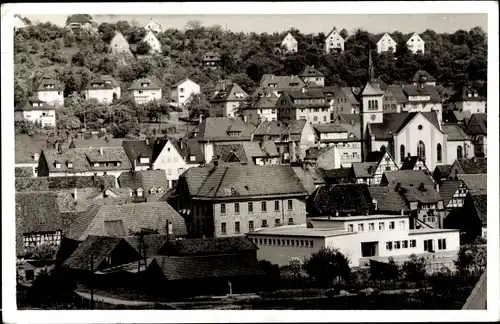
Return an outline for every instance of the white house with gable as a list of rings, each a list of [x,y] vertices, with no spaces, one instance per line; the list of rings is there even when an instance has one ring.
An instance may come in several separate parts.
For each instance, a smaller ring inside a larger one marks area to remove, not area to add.
[[[142,41],[150,45],[150,54],[155,53],[161,53],[161,44],[160,42],[155,35],[153,31],[149,30],[145,36]]]
[[[298,51],[298,43],[297,41],[290,32],[289,32],[284,39],[281,44],[281,46],[286,48],[286,52],[289,53],[294,53]]]
[[[171,98],[180,105],[185,105],[188,99],[192,96],[200,93],[200,86],[195,82],[188,78],[185,78],[175,84],[171,86]]]
[[[326,36],[325,43],[325,50],[327,54],[331,53],[340,52],[344,51],[344,45],[345,41],[344,39],[334,27],[333,30]]]
[[[149,22],[146,24],[144,28],[149,31],[153,31],[155,33],[161,33],[162,31],[162,26],[158,23],[152,20],[154,19],[152,17]]]
[[[393,54],[396,50],[397,43],[396,42],[388,33],[383,34],[381,37],[376,43],[377,47],[377,51],[379,54],[385,52],[393,52]]]
[[[425,51],[425,43],[423,39],[416,33],[414,33],[407,39],[406,43],[409,50],[415,54],[419,53],[420,51],[422,55],[423,55]]]

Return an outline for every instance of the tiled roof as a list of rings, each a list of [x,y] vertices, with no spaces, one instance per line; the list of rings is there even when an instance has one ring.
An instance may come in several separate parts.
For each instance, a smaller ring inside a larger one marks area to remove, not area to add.
[[[328,33],[329,34],[325,37],[328,38],[332,33],[337,32],[338,36],[342,39],[344,38],[339,34],[341,33],[338,33],[335,27]]]
[[[254,135],[289,135],[287,134],[296,135],[301,134],[306,124],[306,120],[294,120],[287,123],[279,121],[265,121],[260,123],[254,131]]]
[[[336,169],[332,169],[328,170],[320,169],[319,172],[323,179],[328,183],[333,183],[335,184],[345,182],[349,182],[356,178],[355,177],[354,172],[352,168],[338,168]]]
[[[340,124],[331,123],[328,123],[324,124],[316,124],[312,127],[316,128],[314,129],[320,133],[345,133],[348,131]]]
[[[82,233],[77,239],[83,239],[89,235],[107,235],[105,225],[105,221],[114,221],[121,220],[127,235],[129,231],[138,231],[144,228],[158,230],[160,234],[166,234],[166,221],[172,222],[173,226],[173,231],[175,236],[183,236],[187,234],[186,226],[182,217],[166,202],[149,202],[145,203],[133,203],[121,205],[100,205],[97,212],[93,211],[91,214],[95,213],[94,217],[86,215],[82,216],[83,220],[78,233],[71,233],[75,235]],[[84,228],[82,232],[81,228]]]
[[[261,87],[267,88],[271,88],[269,85],[272,84],[277,84],[277,86],[271,89],[277,90],[277,89],[281,90],[286,89],[300,89],[305,87],[305,83],[297,76],[278,76],[270,74],[264,74],[261,79],[259,85]]]
[[[441,197],[443,200],[444,206],[446,207],[452,198],[456,191],[460,188],[461,182],[462,181],[456,180],[443,180],[439,187],[439,193]]]
[[[160,249],[167,241],[167,235],[151,234],[147,235],[144,235],[143,239],[146,250],[146,256],[149,257],[157,254]],[[139,251],[139,238],[136,236],[128,236],[123,238],[137,251],[143,256],[143,251]]]
[[[314,216],[325,215],[330,215],[335,216],[337,211],[343,214],[360,215],[364,215],[373,211],[373,206],[368,188],[368,186],[364,184],[334,184],[332,185],[326,185],[318,187],[314,193],[308,198],[307,205],[307,209],[308,213]]]
[[[468,189],[470,194],[473,195],[486,195],[487,193],[487,176],[486,172],[481,174],[458,174],[457,177],[460,180],[464,182]]]
[[[314,169],[306,170],[299,166],[295,167],[292,167],[297,177],[298,177],[309,194],[311,194],[316,190],[316,186],[319,185],[325,184],[325,181],[324,181],[320,172]]]
[[[79,148],[90,148],[111,147],[122,147],[122,142],[123,144],[124,139],[120,138],[102,138],[98,139],[73,139],[70,143],[70,147]]]
[[[185,78],[172,85],[171,88],[175,88],[187,81],[192,81],[190,82],[197,83],[188,78]]]
[[[151,162],[146,164],[148,165],[152,162],[153,158],[153,146],[145,140],[125,140],[122,144],[125,151],[130,161],[136,161],[137,165],[142,165],[138,159],[141,157],[145,158],[149,158],[149,162]]]
[[[305,196],[307,193],[300,180],[289,165],[255,166],[238,166],[225,166],[215,168],[207,177],[195,196],[198,198],[213,199],[222,198],[266,196]]]
[[[407,99],[405,92],[404,94],[403,88],[399,85],[390,85],[389,88],[397,103],[402,104],[404,104],[408,102],[408,97]]]
[[[252,259],[245,255],[225,254],[227,255],[191,256],[172,257],[164,256],[155,256],[153,257],[168,280],[184,280],[193,279],[216,278],[229,278],[234,277],[263,275],[265,274],[261,269],[259,264],[256,259]]]
[[[299,75],[299,77],[322,77],[325,75],[319,71],[312,66],[307,65],[305,68]]]
[[[225,254],[233,254],[250,251],[256,251],[258,248],[253,241],[246,237],[221,237],[219,238],[191,239],[177,240],[171,240],[165,243],[159,250],[157,254],[159,255],[178,256],[193,256]]]
[[[186,170],[179,178],[185,178],[189,191],[189,193],[191,196],[196,194],[199,190],[203,183],[210,173],[213,167],[208,167],[193,167]]]
[[[201,149],[201,145],[198,141],[198,138],[184,138],[180,140],[183,142],[183,147],[180,152],[183,157],[186,157],[186,162],[187,164],[194,163],[198,164],[206,162],[204,160],[204,155]],[[195,156],[195,161],[190,161],[190,156]]]
[[[382,179],[382,183],[394,187],[399,183],[403,187],[408,187],[412,186],[417,187],[422,183],[426,186],[433,186],[434,182],[432,178],[428,173],[423,170],[401,170],[397,171],[384,172]]]
[[[15,181],[15,186],[16,192],[48,191],[57,191],[78,188],[94,188],[103,189],[104,187],[109,188],[115,188],[116,180],[115,176],[100,176],[96,177],[92,176],[62,176],[60,177],[35,177],[17,178]]]
[[[404,160],[400,170],[414,170],[415,166],[418,163],[416,162],[422,161],[420,157],[418,156],[407,156]],[[425,161],[424,162],[425,164]]]
[[[458,163],[460,167],[464,174],[474,174],[487,173],[487,158],[478,158],[474,157],[469,159],[467,158],[457,159],[454,163]]]
[[[14,142],[15,148],[15,163],[33,163],[38,164],[38,161],[34,161],[34,154],[38,153],[40,156],[42,149],[53,148],[54,146],[48,143],[47,139],[43,136],[37,135],[31,136],[24,134],[16,134]]]
[[[99,270],[107,265],[106,258],[113,253],[113,251],[119,247],[124,245],[128,247],[128,258],[138,260],[141,255],[134,250],[124,239],[120,238],[100,236],[88,236],[63,263],[63,266],[71,269],[84,270]],[[90,255],[93,259],[93,265],[91,265]]]
[[[14,111],[48,111],[52,110],[55,111],[55,109],[53,106],[49,105],[45,102],[41,101],[37,99],[29,99],[25,100],[25,103],[15,107]],[[36,102],[37,106],[34,105]]]
[[[392,139],[393,134],[397,134],[414,118],[419,114],[424,115],[436,128],[440,129],[438,120],[436,112],[418,112],[406,113],[403,112],[399,113],[390,113],[384,114],[383,123],[369,124],[368,126],[371,131],[370,133],[378,140],[387,139]]]
[[[229,85],[223,90],[219,90],[216,95],[212,98],[211,102],[215,102],[238,101],[243,101],[247,99],[248,95],[238,84],[234,83],[233,83]]]
[[[378,163],[379,162],[356,162],[351,164],[356,178],[369,178],[374,176]]]
[[[249,123],[244,122],[241,118],[215,117],[211,117],[203,120],[203,122],[197,126],[199,127],[199,132],[196,138],[203,141],[227,141],[250,140],[251,133],[255,130],[255,126]],[[240,132],[239,136],[229,136],[229,132]]]
[[[342,87],[337,94],[337,96],[341,96],[346,97],[351,105],[358,105],[359,103],[359,102],[356,98],[356,97],[352,91],[352,88],[350,87]]]
[[[53,192],[49,191],[43,192],[39,191],[35,192],[16,193],[15,198],[16,216],[15,214],[16,224],[16,250],[19,255],[23,250],[23,234],[33,232],[55,231],[59,230],[63,231],[64,236],[74,216],[75,206],[75,202],[69,193]]]
[[[437,165],[434,172],[436,172],[436,170],[439,170],[440,173],[442,178],[448,178],[449,175],[452,167],[452,165]],[[435,180],[440,180],[438,179],[437,179]]]
[[[83,14],[74,14],[76,15],[72,15],[72,16],[68,23],[70,24],[73,23],[91,23],[92,21],[92,19],[87,16]]]
[[[273,93],[270,97],[268,97],[264,95],[257,100],[257,101],[251,108],[255,109],[274,108],[276,107],[278,101],[278,97]]]
[[[315,147],[311,147],[306,150],[306,155],[304,158],[304,159],[309,160],[315,160],[322,155],[330,151],[335,149],[335,147],[325,147],[319,148]]]
[[[228,162],[249,163],[242,145],[240,144],[214,144],[214,155],[219,157],[220,160],[224,162]],[[250,162],[251,164],[251,159]]]
[[[145,89],[146,90],[159,90],[162,88],[150,79],[144,78],[141,79],[138,79],[133,82],[129,87],[128,90],[141,90]],[[146,86],[142,86],[142,84],[146,84]]]
[[[365,162],[380,162],[383,157],[385,156],[386,152],[380,151],[370,151],[372,152],[368,152],[365,158]]]
[[[486,135],[487,133],[487,114],[485,113],[476,113],[471,115],[468,125],[466,129],[466,133],[470,135]],[[475,125],[479,126],[478,129],[475,129],[471,126]]]
[[[166,191],[168,187],[168,183],[165,170],[145,170],[143,171],[134,171],[124,172],[119,175],[118,182],[121,188],[129,188],[135,191],[141,187],[144,191],[148,201],[153,201],[154,198],[160,198]],[[153,188],[157,190],[163,189],[163,192],[158,193],[156,192],[152,194],[149,191]]]
[[[477,215],[478,215],[482,225],[485,226],[487,225],[487,196],[486,194],[484,195],[472,195],[471,197],[473,204],[474,208],[476,209]]]
[[[421,203],[436,203],[442,199],[438,191],[434,187],[430,186],[425,186],[423,187],[405,187],[401,188],[402,193],[406,200],[410,202],[414,202],[417,201]]]
[[[64,85],[63,87],[62,83],[55,79],[47,78],[43,78],[45,79],[42,79],[38,88],[37,87],[37,91],[63,91],[64,89]],[[52,86],[54,87],[47,88],[45,87],[48,86]]]
[[[16,180],[17,182],[17,178],[26,177],[31,178],[29,177],[34,177],[34,171],[32,167],[15,167],[15,174]]]
[[[367,83],[364,88],[363,87],[362,94],[363,96],[372,95],[383,95],[383,93],[378,84],[371,82],[367,82]]]
[[[399,193],[395,191],[393,187],[381,186],[372,186],[368,188],[372,200],[376,200],[378,204],[377,207],[377,212],[384,213],[400,213],[402,209],[405,212],[410,211],[404,200]]]
[[[360,122],[360,115],[358,114],[338,114],[337,117],[338,115],[336,122],[344,123],[347,124],[352,124],[350,123],[359,124]]]
[[[447,140],[450,141],[463,141],[470,140],[470,138],[460,126],[456,124],[442,124],[442,129],[444,133],[448,135]]]
[[[429,73],[424,70],[418,70],[409,81],[410,82],[412,83],[417,82],[417,83],[420,82],[420,78],[423,77],[425,77],[427,82],[434,82],[437,80],[429,74]]]
[[[47,162],[49,172],[71,172],[100,171],[123,170],[128,170],[132,167],[130,162],[124,149],[120,147],[107,147],[102,149],[102,156],[100,150],[100,149],[89,148],[73,149],[63,149],[62,153],[59,153],[57,149],[44,150],[43,153]],[[120,166],[107,166],[103,165],[103,162],[120,162]],[[68,168],[68,162],[73,162],[73,168]],[[56,168],[56,161],[61,164],[60,169]],[[94,166],[95,161],[96,162],[100,163],[99,166]]]

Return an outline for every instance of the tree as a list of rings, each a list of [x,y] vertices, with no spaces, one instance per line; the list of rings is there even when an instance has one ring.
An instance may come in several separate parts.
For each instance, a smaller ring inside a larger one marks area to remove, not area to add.
[[[350,279],[350,272],[349,261],[346,256],[341,253],[338,249],[327,247],[322,247],[319,251],[312,254],[311,257],[306,260],[304,264],[304,268],[308,275],[316,280],[324,286],[330,286],[335,279],[339,278],[346,280]]]
[[[27,97],[26,92],[26,91],[17,80],[15,80],[14,91],[14,106],[16,107],[24,103]]]
[[[289,259],[289,265],[290,269],[295,277],[299,279],[301,275],[302,263],[301,259],[296,257],[293,257]]]
[[[91,22],[93,20],[91,15],[89,14],[77,14],[79,15],[87,17]],[[75,15],[71,15],[67,17],[66,21],[66,25],[68,25],[70,21]]]
[[[137,54],[141,55],[145,55],[149,54],[149,53],[151,49],[151,45],[150,47],[149,43],[142,41],[140,41],[137,45]]]
[[[480,248],[475,244],[470,245],[462,245],[457,255],[457,259],[453,262],[460,274],[468,274],[471,272],[475,271],[475,272],[484,270],[486,266],[486,249],[482,247]]]
[[[109,43],[114,36],[117,28],[115,24],[104,22],[105,23],[101,23],[98,28],[98,32],[101,34],[101,38],[104,42]]]
[[[344,40],[348,38],[348,32],[344,27],[339,33],[339,35],[343,37],[344,39]]]
[[[42,129],[40,124],[37,122],[32,122],[28,120],[16,120],[18,121],[14,121],[14,126],[16,135],[17,134],[26,134],[31,135],[29,136],[35,135],[40,133]]]
[[[85,57],[83,53],[81,52],[77,52],[79,53],[74,54],[72,58],[72,64],[78,66],[82,67],[85,66]]]
[[[206,98],[201,94],[195,94],[189,99],[187,104],[186,107],[188,110],[190,119],[197,119],[202,115],[205,117],[209,117],[209,114],[210,104]]]
[[[421,280],[425,278],[426,274],[426,270],[427,260],[423,257],[419,258],[414,254],[409,256],[409,260],[404,262],[402,269],[403,274],[406,281],[412,281],[416,282]]]

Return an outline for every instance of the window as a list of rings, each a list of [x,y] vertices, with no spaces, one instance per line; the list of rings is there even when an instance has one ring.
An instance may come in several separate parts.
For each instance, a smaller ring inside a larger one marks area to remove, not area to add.
[[[300,244],[303,248],[304,244],[304,240],[300,240]]]
[[[425,158],[425,144],[421,141],[419,141],[417,145],[417,156],[421,158]]]
[[[184,88],[179,88],[180,92],[183,93],[184,92]]]
[[[442,161],[442,148],[441,144],[437,144],[437,161],[440,162]]]
[[[408,240],[403,240],[401,243],[402,248],[404,249],[408,248]]]
[[[249,232],[253,232],[254,230],[254,223],[253,221],[249,221]]]
[[[394,221],[390,221],[392,222],[389,222],[389,228],[390,230],[394,230],[395,226],[395,222]]]
[[[383,222],[379,222],[379,229],[380,231],[384,231],[385,229],[385,223]]]
[[[392,246],[392,242],[386,242],[386,249],[388,250],[392,250],[393,244]]]
[[[309,241],[307,240],[305,240],[305,247],[309,247]]]
[[[369,231],[374,231],[375,229],[375,224],[373,223],[369,223]]]
[[[348,232],[353,232],[353,224],[348,224]]]
[[[223,222],[221,224],[221,232],[223,235],[227,234],[226,228],[226,224],[227,223]]]
[[[172,169],[170,168],[168,168],[168,175],[172,175]]]
[[[277,239],[277,245],[280,246],[281,244],[281,240],[279,239]]]
[[[286,245],[289,246],[290,246],[290,240],[288,240],[290,239],[286,240]]]
[[[275,220],[275,224],[276,226],[280,225],[280,219],[278,218],[276,219]]]
[[[273,239],[272,241],[273,243],[271,244],[276,245],[276,239]]]
[[[404,228],[405,230],[405,221],[403,220],[401,221],[399,221],[399,228],[403,230]]]
[[[416,240],[410,240],[410,248],[412,248],[416,247]]]
[[[462,146],[459,145],[457,148],[457,159],[463,158],[463,153]]]
[[[226,212],[226,204],[222,203],[221,202],[220,208],[221,206],[221,214],[225,214]]]
[[[238,202],[234,204],[235,209],[234,207],[234,209],[235,213],[239,213],[240,212],[239,203]]]
[[[401,247],[400,243],[401,245],[401,242],[399,241],[395,241],[394,244],[394,249],[400,249]]]
[[[403,163],[405,158],[405,147],[406,146],[402,145],[400,147],[400,162]]]
[[[364,231],[364,224],[358,224],[358,232],[360,232]]]
[[[427,240],[424,240],[424,251],[433,252],[434,252],[433,245],[433,240],[431,239]]]
[[[262,201],[264,202],[261,202],[261,208],[263,212],[266,212],[267,210],[267,205],[266,201]]]
[[[264,245],[267,245],[267,238],[264,238],[263,241]],[[269,240],[269,243],[271,243],[271,240]]]
[[[295,240],[291,240],[291,246],[295,246]]]
[[[240,223],[241,222],[237,221],[235,223],[235,233],[240,233]]]
[[[323,116],[323,121],[326,122],[327,121],[327,117],[325,116]]]
[[[248,202],[248,212],[251,213],[253,212],[253,202]]]
[[[446,250],[446,239],[438,239],[438,249],[441,250]]]
[[[262,227],[267,227],[268,225],[267,224],[267,220],[262,220]]]
[[[288,200],[288,210],[292,210],[293,208],[293,201],[292,200]]]
[[[275,201],[275,206],[274,210],[277,211],[279,211],[280,210],[279,205],[279,201]]]

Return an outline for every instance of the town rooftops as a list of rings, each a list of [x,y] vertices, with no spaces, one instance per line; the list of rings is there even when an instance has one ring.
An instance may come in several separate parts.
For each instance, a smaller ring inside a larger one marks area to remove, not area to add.
[[[376,201],[375,211],[385,213],[395,213],[400,214],[401,211],[405,212],[409,212],[409,209],[399,192],[395,191],[393,187],[381,186],[370,186],[368,188],[371,198]]]
[[[340,124],[329,123],[325,124],[316,124],[313,126],[317,132],[322,133],[342,133],[349,132]]]
[[[323,238],[330,237],[357,234],[354,232],[348,232],[344,230],[324,228],[308,228],[304,225],[289,225],[285,226],[277,227],[262,228],[258,229],[252,232],[247,235],[254,236],[281,236],[285,237],[289,236],[300,237],[319,237]]]
[[[351,87],[341,87],[337,93],[336,92],[336,96],[341,97],[346,97],[348,101],[351,105],[359,105],[359,102],[353,92]]]
[[[203,120],[201,124],[198,125],[198,133],[196,137],[199,141],[238,141],[245,140],[249,141],[251,137],[251,133],[255,130],[255,126],[246,122],[239,118],[217,117],[210,117]]]
[[[54,147],[45,136],[38,135],[30,136],[26,134],[16,134],[14,142],[15,146],[15,163],[31,163],[38,164],[38,159],[40,156],[42,150]]]
[[[419,83],[422,81],[420,80],[427,82],[436,82],[436,79],[427,72],[424,70],[418,70],[409,81],[409,82],[414,83]]]
[[[159,250],[157,254],[160,255],[179,256],[210,255],[240,253],[250,251],[255,251],[259,248],[254,243],[246,237],[221,237],[217,238],[193,239],[175,240],[171,240],[165,243]]]
[[[368,162],[380,162],[384,156],[385,156],[386,152],[380,151],[370,151],[372,152],[368,152],[365,158],[365,161]]]
[[[400,170],[413,170],[415,169],[415,165],[419,162],[425,162],[423,159],[418,156],[407,156],[404,160]]]
[[[351,164],[356,178],[373,178],[377,168],[378,162],[355,162]]]
[[[474,157],[470,158],[466,158],[456,159],[454,163],[458,165],[458,167],[462,171],[458,173],[469,174],[476,174],[487,173],[487,158],[481,158]],[[450,175],[453,176],[455,175]]]
[[[260,87],[278,89],[282,90],[283,89],[301,89],[307,85],[297,76],[278,76],[271,74],[264,74],[261,79],[259,85]]]
[[[431,176],[426,171],[422,170],[400,170],[398,171],[392,171],[384,172],[383,177],[382,175],[381,185],[385,185],[389,186],[394,187],[399,183],[403,187],[417,187],[422,183],[426,186],[433,186],[434,182]]]
[[[74,139],[70,142],[69,147],[70,148],[90,148],[111,147],[122,147],[122,146],[124,139],[122,138],[113,138],[105,137],[107,138],[91,139]]]
[[[448,100],[448,102],[452,102],[473,101],[484,101],[487,99],[486,98],[480,95],[479,95],[477,90],[472,88],[473,87],[461,86],[453,95],[452,94]]]
[[[69,189],[90,188],[96,188],[100,189],[105,188],[114,188],[115,186],[116,180],[114,176],[106,175],[108,176],[72,176],[50,177],[20,177],[15,179],[15,184],[16,192],[48,191],[64,191]]]
[[[272,135],[276,136],[283,135],[297,135],[301,134],[306,124],[306,120],[293,120],[288,122],[276,121],[264,121],[260,123],[254,132],[254,136],[265,135]]]
[[[229,85],[224,89],[219,90],[216,95],[212,98],[211,102],[215,102],[236,101],[243,101],[247,99],[248,95],[238,84],[234,83],[233,83]]]
[[[373,206],[367,184],[332,184],[318,187],[314,193],[308,198],[307,205],[307,213],[314,216],[327,215],[335,215],[336,213],[357,215],[371,213],[373,210]]]
[[[483,173],[479,174],[458,174],[457,177],[460,180],[466,185],[471,195],[486,195],[487,193],[487,175],[486,173]]]
[[[214,155],[219,157],[219,160],[225,162],[238,162],[253,165],[253,158],[275,156],[280,156],[277,152],[275,146],[273,150],[265,150],[269,146],[262,146],[257,142],[243,142],[235,144],[214,144]]]
[[[401,188],[401,193],[405,198],[409,202],[413,202],[417,201],[421,203],[436,203],[442,199],[438,191],[434,187],[430,186],[425,186],[418,185],[420,186],[407,187]]]
[[[198,191],[209,174],[213,167],[203,166],[204,167],[199,167],[194,167],[187,169],[184,173],[180,175],[179,179],[184,178],[187,184],[189,191],[190,195],[195,195]]]
[[[439,187],[439,193],[443,201],[445,207],[446,207],[453,197],[453,196],[460,187],[462,183],[460,180],[443,180]]]
[[[168,187],[168,182],[166,176],[165,170],[145,170],[143,171],[133,171],[125,172],[121,173],[118,179],[118,183],[120,184],[120,188],[129,188],[135,191],[141,188],[144,192],[147,197],[149,202],[151,197],[152,198],[158,194],[163,195],[166,191]]]
[[[160,90],[161,88],[160,86],[155,83],[155,82],[148,78],[142,78],[136,80],[129,86],[128,90]]]
[[[463,141],[470,140],[470,138],[460,126],[456,124],[442,124],[442,129],[444,133],[448,135],[447,140],[450,141]]]
[[[55,110],[55,108],[45,102],[35,98],[29,98],[31,99],[27,99],[23,105],[20,105],[14,108],[15,111],[34,111],[51,110]]]
[[[257,166],[227,166],[215,167],[208,175],[198,191],[193,198],[200,199],[241,199],[241,197],[281,197],[285,196],[290,197],[304,197],[308,194],[299,178],[296,175],[291,166],[287,165]]]
[[[27,167],[15,167],[15,177],[17,181],[17,178],[30,177],[34,177],[34,171],[33,167],[29,166]]]
[[[384,115],[383,123],[369,124],[368,125],[371,135],[375,137],[377,140],[388,139],[392,139],[393,135],[397,134],[414,118],[419,114],[421,114],[427,118],[437,129],[440,129],[438,120],[436,112],[415,112],[407,113],[403,112],[397,113],[388,113]]]
[[[309,65],[305,67],[305,68],[298,76],[303,78],[306,77],[324,77],[324,74],[317,70],[314,66],[309,66]]]
[[[485,113],[476,113],[471,115],[470,119],[468,125],[467,123],[466,133],[472,136],[475,135],[486,135],[487,133],[487,114]]]
[[[43,78],[40,83],[37,89],[37,91],[63,91],[64,89],[62,83],[55,79],[49,78]]]

